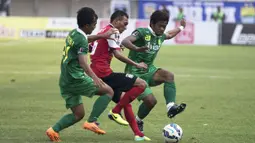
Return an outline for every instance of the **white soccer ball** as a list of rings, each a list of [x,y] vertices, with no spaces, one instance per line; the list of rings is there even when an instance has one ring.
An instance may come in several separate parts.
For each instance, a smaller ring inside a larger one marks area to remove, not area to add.
[[[182,128],[178,125],[174,123],[173,123],[166,125],[163,129],[163,134],[162,132],[165,142],[166,143],[177,143],[181,140],[183,133],[183,132]]]

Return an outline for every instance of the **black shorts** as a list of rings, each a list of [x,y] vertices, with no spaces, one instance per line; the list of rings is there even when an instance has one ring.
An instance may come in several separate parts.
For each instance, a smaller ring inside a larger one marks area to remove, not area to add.
[[[137,77],[131,74],[121,73],[112,73],[108,76],[101,79],[112,88],[114,92],[114,96],[112,100],[116,103],[118,103],[122,92],[126,92],[130,90],[134,85],[135,81],[136,81]]]

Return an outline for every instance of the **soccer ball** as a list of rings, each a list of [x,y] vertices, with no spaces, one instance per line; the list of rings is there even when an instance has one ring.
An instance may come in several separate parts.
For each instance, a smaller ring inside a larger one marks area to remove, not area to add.
[[[178,125],[174,123],[172,123],[167,125],[163,128],[163,132],[162,134],[164,138],[165,142],[166,143],[177,143],[181,140],[183,133],[182,128]]]

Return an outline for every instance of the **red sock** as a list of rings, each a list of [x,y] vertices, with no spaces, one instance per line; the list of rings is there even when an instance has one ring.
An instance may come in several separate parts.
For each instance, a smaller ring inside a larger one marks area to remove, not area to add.
[[[144,135],[139,129],[135,119],[134,113],[133,113],[131,104],[129,104],[125,106],[124,109],[125,117],[133,131],[135,135],[137,135],[141,137],[145,136]]]
[[[124,94],[123,98],[121,98],[118,104],[113,108],[112,112],[115,113],[120,113],[122,109],[125,106],[130,103],[135,99],[142,93],[143,93],[145,89],[140,87],[134,87],[132,88]]]

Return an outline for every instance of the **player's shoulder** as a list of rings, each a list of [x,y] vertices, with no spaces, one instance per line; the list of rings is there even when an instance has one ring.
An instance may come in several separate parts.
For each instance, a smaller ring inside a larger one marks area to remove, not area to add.
[[[144,35],[145,34],[149,34],[150,32],[148,28],[138,28],[134,31],[140,32],[139,33]]]
[[[100,30],[98,34],[104,33],[111,29],[113,27],[109,24],[107,25],[101,29]]]
[[[84,42],[87,41],[87,35],[84,33],[86,32],[84,32],[79,29],[73,29],[69,34],[68,36],[71,37],[75,42],[76,40],[76,43]]]
[[[148,29],[149,28],[138,28],[134,30],[132,34],[134,36],[138,36],[139,35],[143,37],[144,36],[150,33]]]

